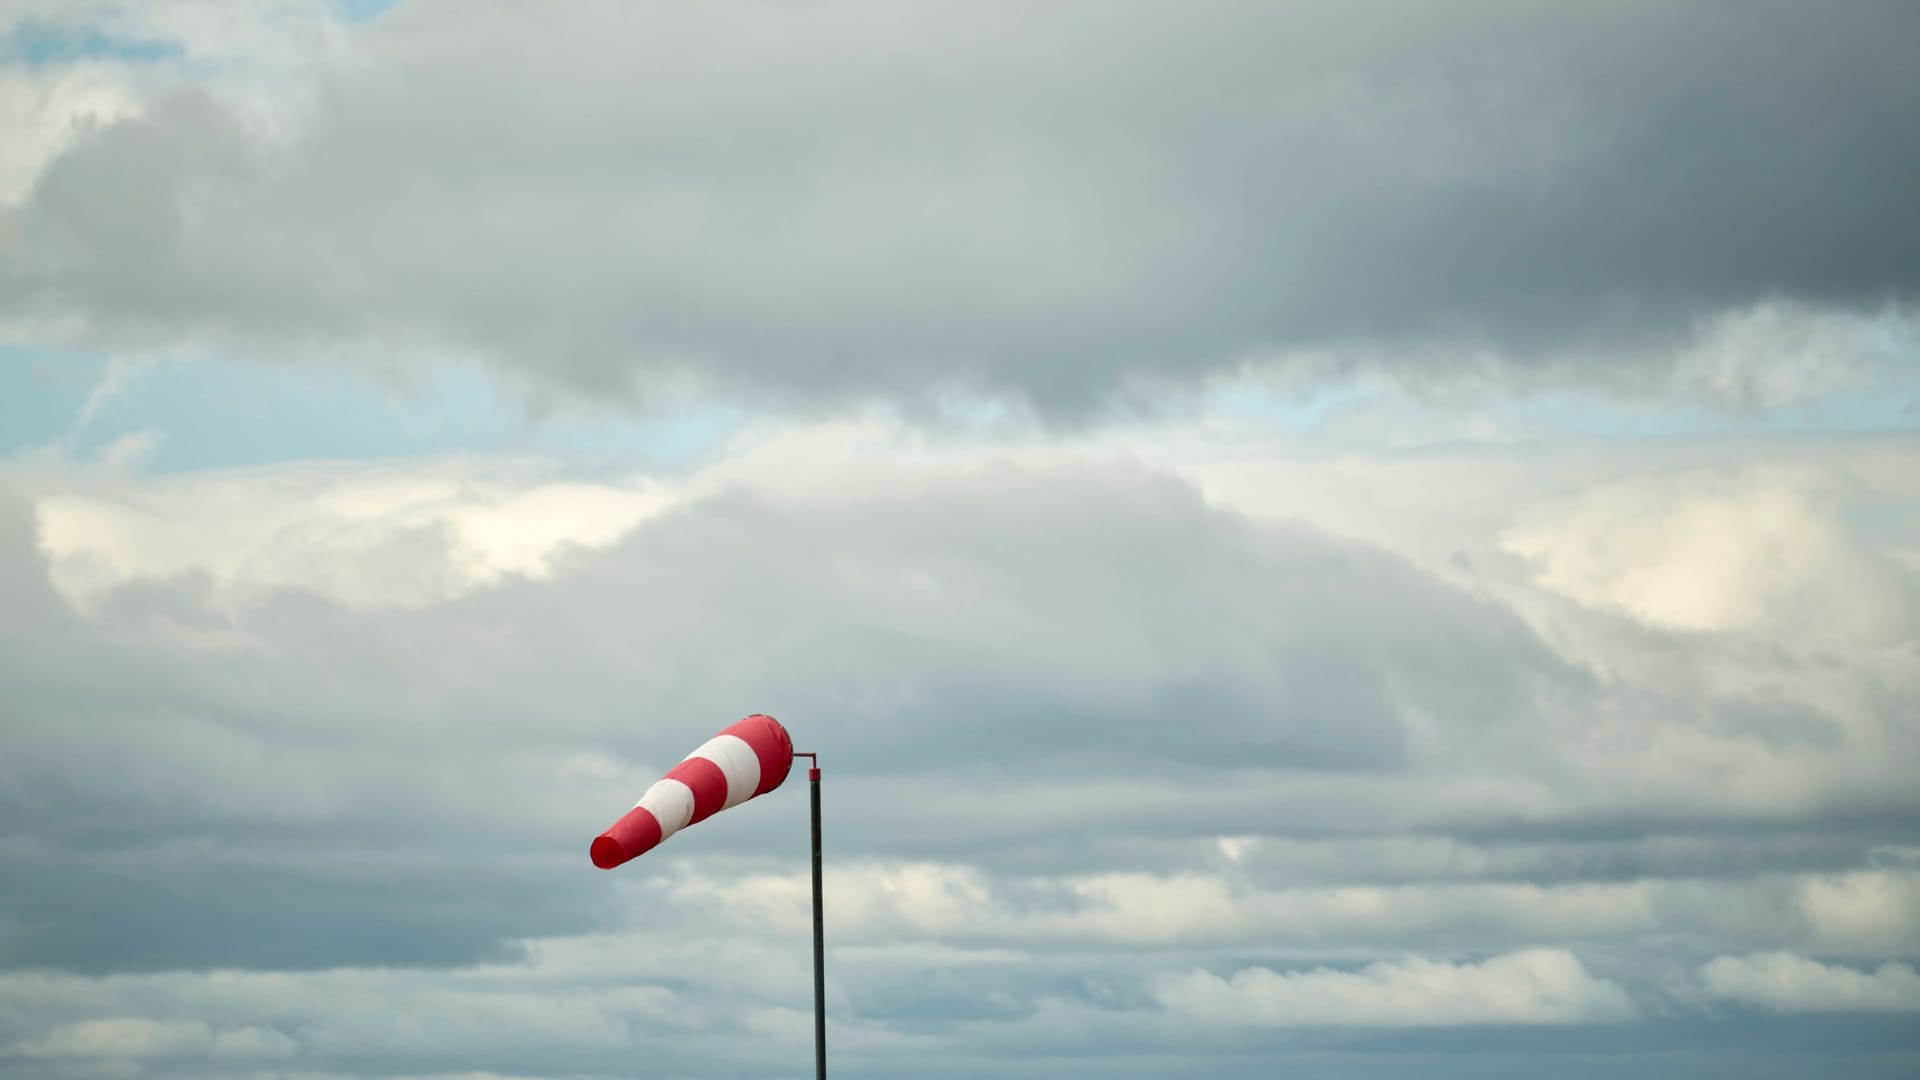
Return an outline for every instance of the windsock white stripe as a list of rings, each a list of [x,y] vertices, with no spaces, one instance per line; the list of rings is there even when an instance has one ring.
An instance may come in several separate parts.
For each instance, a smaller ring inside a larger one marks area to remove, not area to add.
[[[636,805],[648,810],[659,824],[663,840],[688,824],[694,811],[694,795],[687,785],[678,780],[665,778],[651,785]]]
[[[723,734],[710,739],[687,758],[703,758],[719,767],[727,782],[727,796],[722,809],[731,808],[754,796],[760,782],[761,768],[759,758],[751,746],[736,735]]]

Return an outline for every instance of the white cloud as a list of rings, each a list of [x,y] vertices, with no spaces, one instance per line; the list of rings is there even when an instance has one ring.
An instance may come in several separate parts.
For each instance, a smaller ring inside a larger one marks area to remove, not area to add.
[[[1764,410],[1815,402],[1837,393],[1875,385],[1877,379],[1909,362],[1920,341],[1920,311],[1892,307],[1877,311],[1835,311],[1779,302],[1764,302],[1745,309],[1724,313],[1699,328],[1694,342],[1676,357],[1674,379],[1686,392],[1731,410]]]
[[[0,142],[0,204],[22,201],[45,166],[87,132],[137,112],[139,97],[126,73],[116,65],[94,62],[40,71],[0,65],[0,130],[8,134]]]
[[[1825,953],[1858,956],[1910,954],[1920,950],[1920,873],[1910,869],[1875,869],[1813,878],[1803,886],[1801,905],[1811,925],[1814,943]]]
[[[1083,949],[1228,948],[1247,941],[1295,955],[1319,952],[1350,955],[1388,948],[1425,949],[1448,944],[1487,950],[1512,949],[1534,941],[1623,943],[1654,934],[1724,948],[1741,943],[1807,940],[1795,897],[1825,879],[1810,876],[1766,884],[1667,877],[1618,882],[1571,882],[1542,886],[1501,881],[1434,881],[1394,886],[1338,884],[1315,887],[1275,887],[1248,880],[1245,867],[1233,866],[1222,872],[994,874],[971,864],[842,859],[825,885],[836,940],[852,945],[931,940],[1046,951]],[[803,934],[809,924],[809,886],[804,872],[788,873],[690,873],[674,882],[673,898],[691,910],[706,910],[744,930]]]
[[[1355,1026],[1438,1027],[1484,1024],[1572,1024],[1623,1021],[1632,1018],[1637,1010],[1619,985],[1591,976],[1577,957],[1561,949],[1530,949],[1471,964],[1454,964],[1415,957],[1396,962],[1377,962],[1352,972],[1322,968],[1280,973],[1266,968],[1245,968],[1225,978],[1202,971],[1160,978],[1154,994],[1164,1009],[1200,1024],[1269,1027]]]
[[[1699,976],[1709,996],[1781,1012],[1920,1012],[1920,976],[1909,964],[1888,962],[1869,972],[1827,964],[1788,953],[1775,952],[1717,958],[1700,967]]]
[[[509,577],[544,577],[568,550],[605,548],[672,502],[668,489],[647,480],[583,483],[516,469],[452,461],[398,472],[387,465],[320,465],[194,474],[130,485],[111,477],[90,495],[70,486],[37,502],[40,536],[56,585],[82,609],[120,585],[197,573],[206,575],[229,606],[258,599],[277,588],[310,589],[356,610],[430,605]]]
[[[89,394],[75,423],[75,430],[82,430],[88,427],[111,401],[125,393],[154,362],[150,357],[117,357],[110,361],[99,382]]]
[[[256,1026],[216,1029],[201,1021],[158,1020],[141,1017],[113,1017],[61,1026],[34,1040],[15,1045],[12,1051],[23,1056],[38,1058],[115,1058],[124,1059],[207,1058],[238,1059],[287,1057],[295,1053],[299,1045],[282,1031]]]
[[[1920,614],[1911,577],[1874,550],[1845,522],[1845,505],[1831,477],[1803,470],[1745,469],[1616,481],[1531,511],[1503,537],[1503,547],[1531,562],[1542,585],[1590,606],[1629,613],[1658,626],[1694,631],[1739,631],[1786,638],[1809,637],[1872,645],[1906,641],[1920,629]]]

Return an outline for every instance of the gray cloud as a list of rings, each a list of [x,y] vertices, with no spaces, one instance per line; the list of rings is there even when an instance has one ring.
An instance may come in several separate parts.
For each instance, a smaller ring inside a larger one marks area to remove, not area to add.
[[[649,393],[688,375],[728,389],[839,399],[873,393],[920,398],[946,387],[1012,393],[1054,409],[1087,408],[1137,379],[1186,379],[1280,350],[1327,347],[1413,369],[1446,370],[1446,355],[1488,348],[1516,363],[1585,356],[1586,377],[1643,379],[1644,367],[1610,373],[1622,348],[1685,336],[1705,317],[1775,298],[1855,309],[1914,299],[1920,238],[1907,175],[1920,150],[1920,102],[1903,44],[1920,31],[1911,4],[1619,4],[1576,10],[1513,4],[1197,5],[1173,20],[1155,5],[957,6],[914,13],[858,2],[789,9],[610,5],[531,15],[512,5],[411,3],[368,28],[354,61],[328,69],[310,100],[268,135],[220,100],[184,90],[54,159],[28,200],[0,217],[0,297],[12,318],[94,344],[226,338],[272,353],[300,340],[453,347],[580,389]]]
[[[1091,867],[1138,864],[1137,842],[1176,844],[1185,830],[1247,821],[1250,799],[1279,818],[1305,801],[1265,792],[1272,770],[1394,772],[1406,766],[1400,711],[1411,701],[1474,725],[1517,724],[1529,682],[1570,677],[1514,620],[1431,584],[1387,555],[1345,548],[1303,531],[1271,533],[1210,511],[1183,485],[1137,468],[1039,469],[954,470],[931,489],[882,492],[820,508],[726,493],[655,521],[606,554],[579,557],[556,581],[511,583],[419,611],[359,613],[290,589],[238,617],[214,604],[204,575],[134,583],[118,590],[93,615],[112,634],[100,638],[52,593],[17,508],[6,559],[38,613],[9,632],[64,646],[9,656],[9,729],[17,732],[0,799],[27,828],[7,866],[13,962],[93,969],[464,962],[498,954],[505,940],[584,928],[606,898],[595,876],[558,889],[592,832],[626,804],[673,734],[692,745],[726,717],[759,707],[794,718],[802,739],[832,748],[830,767],[848,780],[830,803],[842,852],[1020,862],[1066,858]],[[727,821],[706,829],[708,849],[765,855],[783,840]],[[565,774],[572,755],[618,755],[617,775]],[[1188,798],[1226,763],[1237,777],[1208,796]],[[1384,625],[1373,616],[1391,594],[1407,618]],[[1016,812],[961,812],[982,798]],[[366,558],[419,558],[375,545]]]
[[[734,714],[765,707],[827,756],[836,1060],[847,1075],[1034,1075],[1035,1061],[1118,1073],[1201,1059],[1228,1075],[1261,1075],[1278,1055],[1353,1076],[1595,1061],[1596,1045],[1566,1026],[1622,1013],[1702,1015],[1685,989],[1714,958],[1775,950],[1865,961],[1920,953],[1920,924],[1886,918],[1914,894],[1910,738],[1897,734],[1912,682],[1899,652],[1679,634],[1559,602],[1544,623],[1492,558],[1469,584],[1444,582],[1382,549],[1210,504],[1187,482],[1123,458],[1056,450],[932,454],[837,472],[773,443],[772,458],[715,463],[617,544],[551,553],[552,576],[471,584],[453,531],[394,514],[395,543],[268,506],[289,482],[301,500],[347,502],[353,488],[237,471],[165,499],[138,480],[118,497],[147,517],[95,514],[93,528],[160,528],[221,498],[260,507],[278,575],[313,544],[314,584],[235,592],[219,569],[251,557],[207,531],[205,560],[92,591],[83,616],[52,585],[27,502],[6,504],[0,572],[14,604],[0,621],[8,755],[0,763],[0,1075],[260,1076],[293,1070],[396,1078],[475,1069],[516,1076],[619,1075],[639,1053],[659,1071],[721,1076],[777,1071],[806,1051],[804,816],[797,789],[719,817],[619,875],[590,870],[583,844],[679,754]],[[1458,974],[1543,944],[1572,956],[1594,1010],[1526,1000],[1453,1019],[1558,1018],[1533,1035],[1496,1025],[1478,1039],[1270,1025],[1254,1000],[1234,1027],[1201,1029],[1154,997],[1164,985],[1294,987],[1311,971],[1340,987],[1429,963]],[[1702,1076],[1739,1057],[1738,1020],[1667,1039],[1658,1019],[1634,1021],[1633,1051],[1646,1067]],[[113,503],[115,483],[17,470],[24,486],[66,494],[60,567],[88,557],[78,503]],[[379,608],[339,600],[393,572],[465,581],[451,598]],[[1674,737],[1716,739],[1740,770],[1664,772],[1648,749]],[[1817,779],[1793,807],[1759,814],[1743,802],[1742,778],[1780,768]],[[1860,1074],[1897,1073],[1909,1043],[1886,1027],[1861,1029]],[[1754,662],[1801,695],[1754,711],[1741,687]],[[369,475],[378,490],[407,482],[402,468]]]
[[[1876,937],[1843,878],[1825,894],[1826,923],[1806,922],[1807,876],[1866,867],[1875,848],[1914,844],[1909,740],[1894,733],[1912,678],[1901,665],[1775,651],[1769,673],[1795,672],[1811,703],[1754,712],[1740,689],[1744,645],[1640,631],[1652,670],[1616,646],[1603,681],[1495,599],[1442,583],[1382,550],[1212,507],[1185,483],[1138,465],[1060,457],[905,465],[819,487],[709,486],[605,550],[563,553],[550,580],[510,579],[423,607],[359,610],[297,587],[264,592],[236,609],[202,570],[121,585],[81,619],[50,586],[23,506],[14,504],[4,564],[22,604],[5,629],[10,745],[0,796],[10,821],[6,961],[87,970],[466,963],[514,955],[519,941],[607,925],[611,878],[585,871],[584,841],[715,724],[757,708],[788,718],[802,742],[827,751],[834,853],[850,867],[904,860],[976,872],[995,904],[937,930],[946,940],[1080,949],[1154,912],[1112,907],[1099,875],[1159,874],[1161,903],[1179,905],[1181,874],[1235,914],[1210,930],[1166,930],[1172,943],[1351,941],[1507,949],[1590,933],[1631,936],[1649,925],[1731,952],[1784,942],[1869,952],[1914,944],[1891,924]],[[765,873],[804,842],[797,802],[715,819],[672,861],[638,871],[651,888],[676,888],[673,866],[721,883]],[[1678,731],[1746,764],[1722,778],[1668,762],[1658,748]],[[416,544],[355,543],[353,580],[434,561]],[[1795,809],[1755,815],[1744,793],[1754,776],[1802,777]],[[1391,928],[1354,916],[1340,889],[1396,915]],[[1732,894],[1757,914],[1737,927],[1715,914]],[[691,898],[662,917],[696,925],[702,904]],[[1217,837],[1254,837],[1230,856]],[[1703,693],[1700,671],[1734,688]],[[286,526],[279,542],[327,531]]]

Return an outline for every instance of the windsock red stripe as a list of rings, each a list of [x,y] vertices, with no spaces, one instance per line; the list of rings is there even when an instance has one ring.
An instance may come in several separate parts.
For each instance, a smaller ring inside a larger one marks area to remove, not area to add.
[[[659,824],[650,811],[643,807],[636,806],[593,842],[590,853],[594,865],[607,870],[643,853],[655,846],[664,838]]]
[[[667,779],[677,780],[685,784],[693,795],[693,811],[688,823],[698,823],[723,808],[728,801],[729,785],[728,778],[720,766],[708,758],[695,756],[683,761],[667,774]]]
[[[773,717],[757,714],[740,720],[697,749],[643,794],[638,804],[591,844],[590,854],[595,865],[607,870],[651,849],[682,828],[779,786],[790,772],[793,757],[791,738]]]

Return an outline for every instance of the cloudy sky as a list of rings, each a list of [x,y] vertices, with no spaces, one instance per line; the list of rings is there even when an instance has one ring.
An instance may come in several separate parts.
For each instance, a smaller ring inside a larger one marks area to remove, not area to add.
[[[1088,3],[700,2],[5,0],[0,5],[0,1076],[10,1080],[284,1080],[811,1076],[805,785],[719,816],[612,874],[591,868],[586,845],[682,754],[747,712],[776,714],[825,766],[830,1043],[835,1075],[862,1077],[1910,1077],[1920,1071],[1920,99],[1914,3]]]

